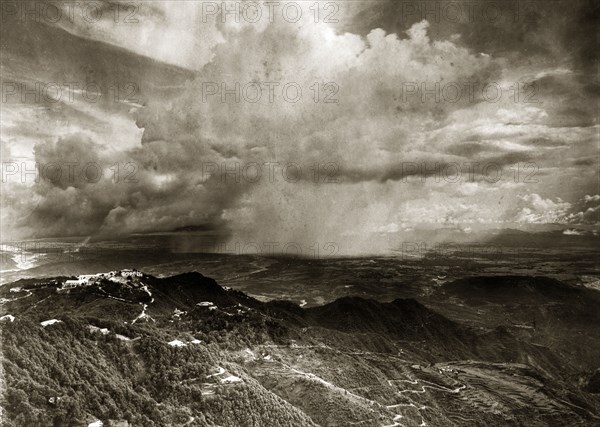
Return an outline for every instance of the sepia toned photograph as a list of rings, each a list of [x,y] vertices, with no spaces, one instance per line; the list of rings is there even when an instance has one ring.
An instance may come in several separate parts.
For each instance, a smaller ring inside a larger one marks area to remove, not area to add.
[[[0,427],[600,427],[600,0],[0,0]]]

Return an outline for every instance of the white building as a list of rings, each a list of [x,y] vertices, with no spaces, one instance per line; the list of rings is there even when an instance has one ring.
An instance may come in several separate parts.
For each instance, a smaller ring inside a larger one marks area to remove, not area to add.
[[[137,270],[133,269],[123,269],[125,270],[121,270],[121,276],[127,276],[138,277],[142,277],[143,275],[143,273]]]
[[[62,287],[58,289],[60,291],[73,289],[82,286],[87,286],[96,282],[102,279],[107,279],[116,283],[125,283],[125,277],[142,277],[143,273],[134,269],[125,269],[118,271],[111,271],[107,273],[102,273],[82,275],[77,276],[77,279],[71,280],[67,280],[63,283]]]
[[[66,280],[62,286],[59,290],[67,290],[82,286],[86,286],[92,283],[97,276],[98,275],[80,275],[77,279],[71,280]]]

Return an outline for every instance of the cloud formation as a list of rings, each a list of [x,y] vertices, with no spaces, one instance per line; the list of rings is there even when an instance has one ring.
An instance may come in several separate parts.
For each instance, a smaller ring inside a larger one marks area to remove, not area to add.
[[[371,5],[347,5],[340,13],[347,21],[336,25],[314,20],[307,3],[298,22],[283,19],[233,22],[206,12],[201,2],[162,2],[140,8],[137,26],[122,26],[107,17],[92,24],[83,19],[23,27],[83,46],[75,58],[91,49],[93,76],[83,63],[51,60],[51,78],[67,71],[77,79],[108,84],[112,76],[106,58],[119,59],[117,82],[136,82],[136,101],[119,99],[114,102],[60,102],[42,106],[10,101],[3,116],[3,159],[23,159],[43,165],[66,162],[98,165],[104,178],[94,182],[86,178],[11,182],[4,184],[2,223],[3,236],[123,235],[129,233],[172,230],[184,226],[203,226],[220,239],[267,242],[340,242],[341,252],[356,253],[386,250],[370,241],[372,233],[399,233],[418,224],[458,224],[597,223],[597,200],[588,195],[597,193],[597,125],[591,102],[597,95],[582,77],[581,55],[554,66],[553,57],[563,53],[540,49],[530,65],[508,49],[518,45],[511,37],[482,46],[470,44],[473,35],[455,33],[436,22],[418,20],[392,33],[374,25],[367,31],[354,26],[354,16],[370,16]],[[525,44],[534,46],[548,29],[537,24]],[[21,57],[16,47],[8,51],[18,65],[42,60]],[[46,125],[30,129],[31,112],[36,112]],[[49,79],[39,71],[32,71],[28,81]],[[21,79],[14,66],[8,67],[14,80]],[[9,44],[26,43],[11,35]],[[475,24],[470,30],[488,32]]]

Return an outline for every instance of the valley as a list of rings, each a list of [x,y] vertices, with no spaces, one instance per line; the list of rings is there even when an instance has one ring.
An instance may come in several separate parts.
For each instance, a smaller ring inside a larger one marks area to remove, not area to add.
[[[160,278],[131,269],[76,278],[63,276],[46,279],[24,279],[0,287],[3,348],[2,362],[9,391],[0,404],[7,415],[4,425],[82,425],[100,420],[106,425],[243,426],[548,426],[592,425],[600,420],[600,396],[586,390],[597,365],[598,330],[590,323],[597,320],[598,291],[547,278],[520,276],[473,277],[445,282],[418,299],[398,297],[389,303],[347,295],[325,304],[306,307],[284,300],[261,301],[195,272]],[[534,327],[526,322],[531,310],[555,312],[568,305],[570,317],[538,316]],[[79,284],[64,289],[67,282]]]

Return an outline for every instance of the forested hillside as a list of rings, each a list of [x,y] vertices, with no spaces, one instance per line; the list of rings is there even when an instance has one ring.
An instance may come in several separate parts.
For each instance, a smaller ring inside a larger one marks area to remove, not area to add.
[[[476,331],[448,319],[416,301],[399,299],[389,303],[347,297],[318,308],[303,309],[285,300],[262,303],[237,291],[223,288],[197,272],[161,279],[139,273],[117,272],[68,289],[66,277],[20,281],[1,288],[2,363],[6,390],[2,397],[3,426],[85,426],[99,419],[107,426],[339,426],[554,425],[591,425],[598,421],[600,402],[586,371],[573,366],[547,348],[522,341],[503,329]]]

